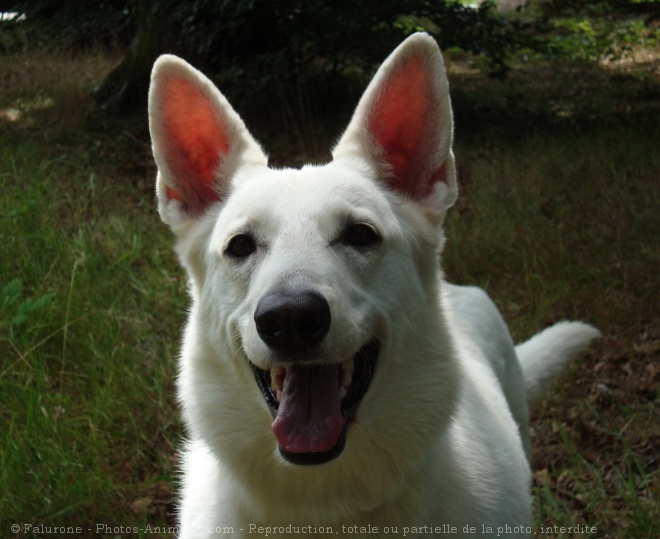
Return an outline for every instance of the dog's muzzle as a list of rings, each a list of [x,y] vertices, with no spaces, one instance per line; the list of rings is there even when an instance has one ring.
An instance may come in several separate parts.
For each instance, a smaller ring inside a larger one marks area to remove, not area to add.
[[[319,356],[317,350],[330,328],[332,319],[330,307],[326,299],[314,292],[278,292],[269,293],[259,301],[254,314],[254,319],[259,337],[272,351],[280,364],[267,371],[253,365],[256,380],[274,419],[272,426],[281,454],[288,461],[297,464],[319,464],[330,461],[341,454],[345,446],[348,426],[370,385],[378,356],[379,344],[377,340],[369,340],[352,357],[341,362],[313,362]]]

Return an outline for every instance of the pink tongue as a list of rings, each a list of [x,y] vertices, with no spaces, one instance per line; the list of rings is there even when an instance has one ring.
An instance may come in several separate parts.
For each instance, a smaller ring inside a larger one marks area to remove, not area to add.
[[[287,369],[277,416],[272,425],[272,429],[281,448],[292,453],[325,452],[333,448],[338,441],[345,421],[342,416],[338,391],[338,365],[318,368],[309,368],[293,367]]]

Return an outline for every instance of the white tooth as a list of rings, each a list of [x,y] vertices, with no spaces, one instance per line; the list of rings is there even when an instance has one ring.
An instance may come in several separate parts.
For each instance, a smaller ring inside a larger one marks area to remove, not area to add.
[[[283,380],[285,376],[285,369],[281,367],[275,367],[270,370],[271,384],[271,388],[274,390],[281,390],[282,388]]]
[[[354,371],[354,363],[353,358],[347,360],[340,364],[340,371],[344,372],[348,372],[352,374]]]
[[[345,387],[341,386],[338,391],[339,399],[342,401],[347,394],[347,391]]]
[[[276,399],[279,403],[281,401],[282,393],[282,392],[279,388],[276,392]]]
[[[344,371],[341,377],[340,386],[347,388],[351,385],[352,379],[352,372]]]

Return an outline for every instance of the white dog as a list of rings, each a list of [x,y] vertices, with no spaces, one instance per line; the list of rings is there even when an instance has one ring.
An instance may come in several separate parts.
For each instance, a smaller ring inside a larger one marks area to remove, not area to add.
[[[599,334],[595,328],[579,322],[561,322],[516,348],[498,311],[483,290],[453,286],[443,280],[438,258],[443,244],[442,221],[457,195],[452,143],[452,114],[443,60],[434,39],[423,33],[409,37],[383,64],[366,91],[328,164],[294,169],[269,169],[266,156],[224,97],[206,77],[175,56],[161,56],[154,65],[149,100],[150,126],[158,172],[157,191],[160,215],[177,236],[177,252],[189,275],[192,304],[181,351],[178,393],[190,439],[183,456],[183,487],[180,510],[181,537],[228,535],[235,537],[407,536],[411,537],[526,536],[532,531],[527,402],[542,392],[567,362]]]

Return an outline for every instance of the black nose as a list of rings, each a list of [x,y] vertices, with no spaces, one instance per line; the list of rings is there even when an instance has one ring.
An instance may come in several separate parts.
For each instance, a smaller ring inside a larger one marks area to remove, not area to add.
[[[284,292],[279,292],[266,295],[259,301],[254,315],[257,331],[261,339],[272,348],[289,348],[294,349],[309,348],[319,343],[329,330],[331,319],[330,307],[327,301],[318,294],[309,292],[300,293]]]

